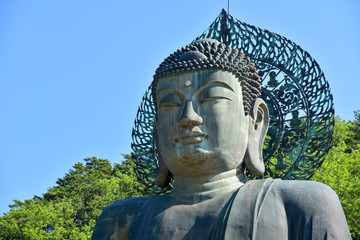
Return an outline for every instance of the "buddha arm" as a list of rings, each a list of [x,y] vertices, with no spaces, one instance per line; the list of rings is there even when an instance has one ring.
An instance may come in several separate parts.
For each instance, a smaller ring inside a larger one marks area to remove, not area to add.
[[[140,198],[138,199],[131,199],[117,202],[105,208],[98,219],[92,235],[92,240],[116,240],[120,239],[122,240],[126,240],[131,223],[139,202]]]

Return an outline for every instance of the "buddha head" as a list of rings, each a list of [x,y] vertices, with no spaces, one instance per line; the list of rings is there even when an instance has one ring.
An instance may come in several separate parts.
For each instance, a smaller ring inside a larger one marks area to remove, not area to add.
[[[162,62],[156,71],[152,85],[153,98],[156,108],[156,115],[154,125],[154,138],[157,145],[159,160],[159,172],[155,183],[162,188],[167,185],[172,175],[184,178],[188,177],[192,178],[219,174],[237,169],[243,172],[246,168],[251,174],[258,175],[262,174],[265,169],[262,156],[263,144],[269,124],[269,116],[267,107],[263,100],[259,98],[261,84],[256,68],[244,54],[215,40],[209,39],[205,39],[196,41],[172,54]]]

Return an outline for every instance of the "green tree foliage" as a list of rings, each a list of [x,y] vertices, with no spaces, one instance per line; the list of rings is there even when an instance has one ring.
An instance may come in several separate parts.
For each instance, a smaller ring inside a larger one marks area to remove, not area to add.
[[[131,165],[133,164],[129,155],[124,155],[125,161],[121,164],[116,164],[112,167],[109,161],[93,157],[85,159],[85,164],[79,163],[75,164],[71,170],[62,178],[58,179],[55,187],[50,188],[42,197],[35,196],[33,199],[22,201],[15,200],[13,205],[10,205],[10,212],[0,218],[0,239],[90,239],[97,218],[105,207],[117,201],[129,198],[145,196],[144,190],[137,181]]]
[[[350,129],[351,135],[351,140],[348,144],[352,146],[352,148],[356,148],[360,143],[360,110],[358,110],[354,112],[354,114],[355,120],[351,121]]]
[[[311,179],[312,180],[321,182],[333,188],[339,197],[345,213],[353,239],[360,239],[360,144],[360,113],[358,110],[355,114],[355,121],[347,121],[336,118],[334,133],[333,145],[322,166]]]

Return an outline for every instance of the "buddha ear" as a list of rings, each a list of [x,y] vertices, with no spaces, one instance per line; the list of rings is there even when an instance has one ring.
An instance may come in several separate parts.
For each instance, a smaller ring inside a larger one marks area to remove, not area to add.
[[[169,184],[171,180],[172,174],[168,169],[163,160],[161,155],[160,151],[157,150],[158,158],[158,171],[157,176],[155,180],[155,184],[159,187],[164,188]],[[154,122],[153,133],[153,138],[157,148],[159,147],[157,133],[157,127],[156,118]]]
[[[263,146],[264,142],[267,132],[269,124],[269,111],[265,103],[262,99],[258,98],[253,102],[251,109],[249,113],[249,133],[247,149],[245,154],[244,161],[246,167],[250,173],[257,176],[263,174],[265,171],[265,166],[263,160]]]

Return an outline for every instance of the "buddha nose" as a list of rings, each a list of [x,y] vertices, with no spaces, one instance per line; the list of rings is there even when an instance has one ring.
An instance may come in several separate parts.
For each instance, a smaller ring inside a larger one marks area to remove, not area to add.
[[[202,122],[202,118],[195,112],[192,101],[187,101],[184,106],[184,107],[181,118],[179,122],[179,126],[184,128],[193,126],[198,125],[200,125]]]

